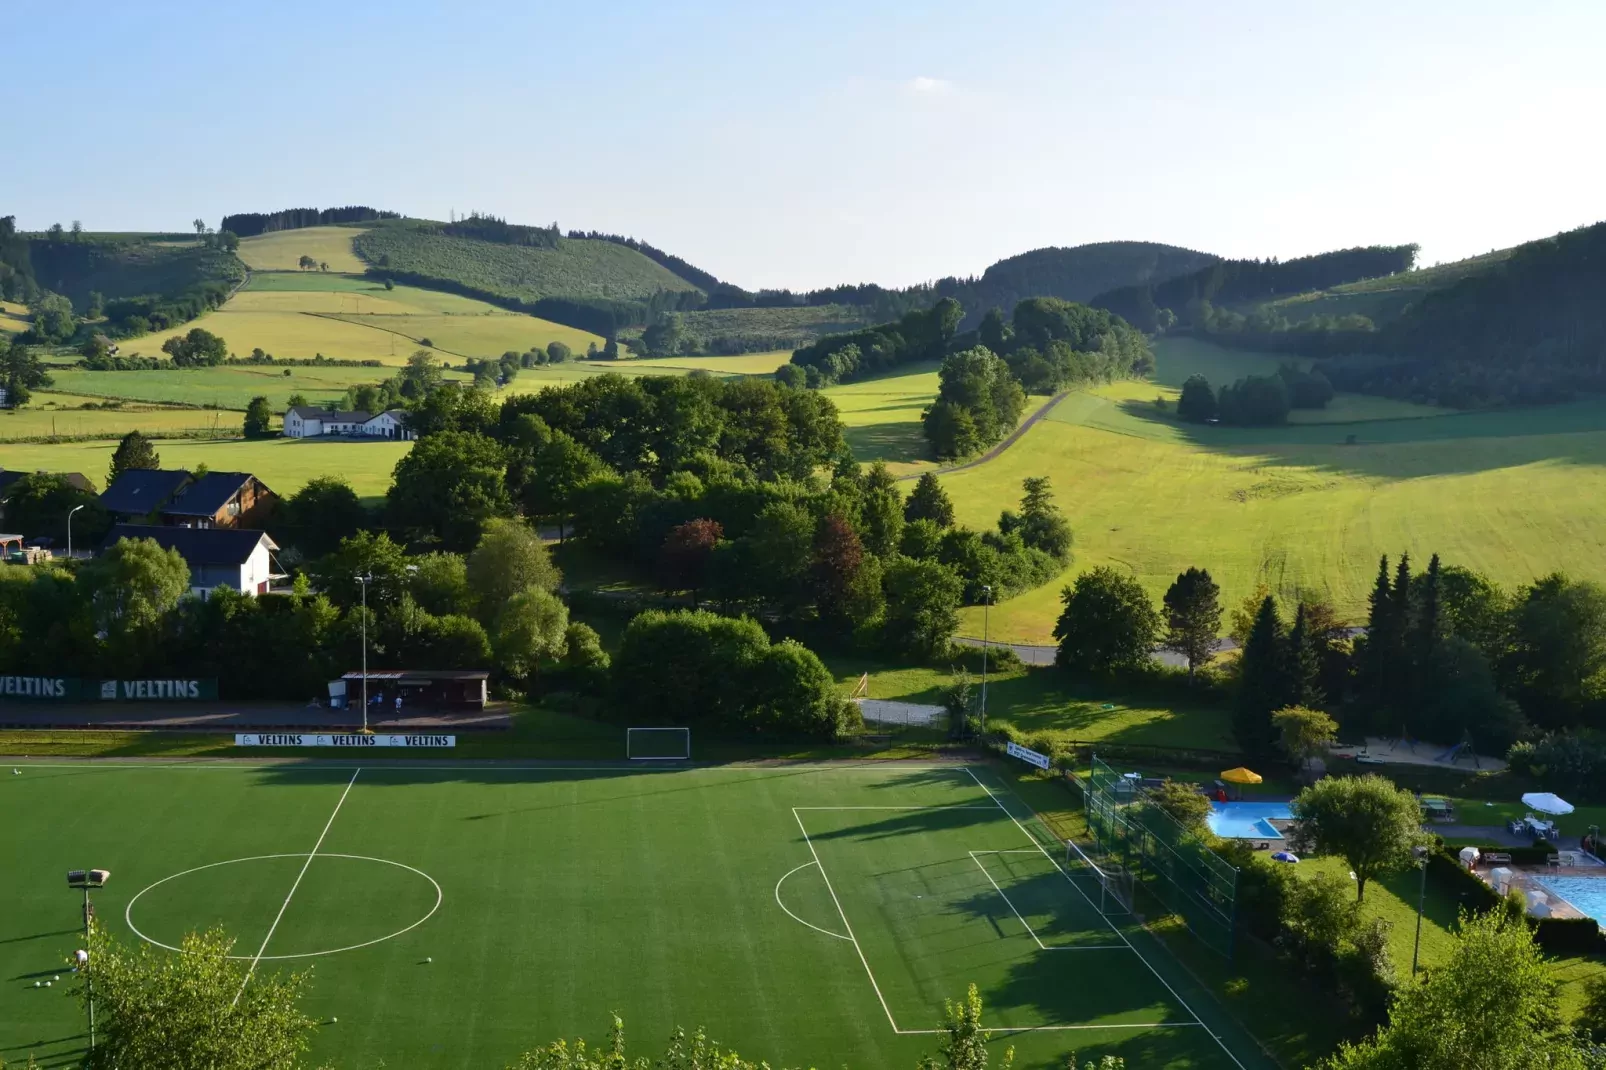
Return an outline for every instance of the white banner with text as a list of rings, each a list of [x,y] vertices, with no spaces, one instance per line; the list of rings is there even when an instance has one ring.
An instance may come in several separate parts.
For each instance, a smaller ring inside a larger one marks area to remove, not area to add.
[[[354,748],[377,747],[415,748],[451,748],[456,746],[456,736],[431,734],[377,734],[251,733],[236,733],[235,746],[292,747],[339,747]]]
[[[1010,756],[1018,758],[1041,769],[1049,769],[1051,762],[1049,757],[1039,752],[1024,747],[1010,741],[1005,749]]]

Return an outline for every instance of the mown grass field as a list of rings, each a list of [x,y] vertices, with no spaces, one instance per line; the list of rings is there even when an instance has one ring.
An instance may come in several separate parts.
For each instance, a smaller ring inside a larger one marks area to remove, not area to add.
[[[163,407],[140,403],[128,403],[114,409],[85,408],[96,403],[84,397],[51,393],[36,393],[26,408],[0,410],[0,441],[49,435],[55,436],[120,435],[136,429],[146,433],[170,433],[208,430],[227,434],[239,432],[243,421],[242,412]]]
[[[1118,1054],[1155,1070],[1261,1070],[1269,1064],[1142,929],[1111,927],[1091,904],[1087,882],[1058,868],[1059,844],[991,768],[869,763],[666,770],[318,765],[54,765],[28,762],[0,785],[11,820],[2,825],[0,967],[15,981],[0,992],[0,1050],[64,1065],[82,1050],[82,1011],[64,990],[14,982],[54,976],[77,943],[78,902],[60,885],[60,871],[91,859],[117,876],[95,899],[100,922],[120,941],[174,946],[187,930],[220,925],[262,972],[316,966],[306,1008],[319,1025],[310,1054],[316,1065],[499,1066],[559,1036],[602,1040],[612,1014],[620,1014],[637,1049],[656,1050],[673,1027],[701,1027],[747,1056],[783,1064],[905,1070],[937,1045],[942,1001],[979,986],[996,1059],[1012,1046],[1024,1068],[1063,1066],[1069,1054]]]
[[[1449,414],[1261,429],[1185,425],[1153,411],[1154,384],[1121,384],[1071,396],[994,463],[943,477],[964,522],[978,526],[995,522],[1000,509],[1015,506],[1022,478],[1049,475],[1076,533],[1075,562],[1064,578],[993,608],[990,634],[1001,639],[1049,643],[1061,586],[1085,568],[1109,564],[1132,572],[1157,599],[1180,571],[1192,565],[1208,568],[1231,603],[1264,582],[1289,599],[1306,590],[1329,598],[1353,620],[1361,616],[1380,553],[1410,552],[1420,562],[1436,551],[1444,561],[1479,569],[1504,584],[1520,584],[1557,568],[1585,578],[1606,579],[1606,534],[1606,406],[1593,402],[1525,411]],[[1360,398],[1355,409],[1378,414],[1399,412],[1395,407]],[[965,634],[980,634],[980,610],[965,611]],[[1161,379],[1186,375],[1162,358]]]
[[[356,255],[352,247],[352,239],[364,231],[355,227],[321,226],[272,232],[242,239],[237,254],[253,271],[299,271],[299,259],[303,254],[328,264],[330,273],[362,273],[367,267]]]
[[[342,476],[361,496],[376,497],[385,494],[395,465],[411,444],[399,442],[297,440],[280,438],[252,441],[236,438],[165,440],[154,443],[163,467],[192,469],[203,464],[215,471],[253,472],[281,497],[294,493],[310,480],[322,476]],[[6,444],[0,454],[0,465],[9,468],[83,473],[103,487],[116,440],[82,442]]]
[[[511,313],[470,315],[415,312],[400,314],[338,314],[340,321],[365,329],[389,332],[399,336],[416,350],[427,338],[437,351],[459,357],[496,358],[509,351],[523,353],[535,348],[545,349],[550,342],[559,341],[569,346],[572,352],[583,355],[590,344],[602,345],[602,338],[588,332],[531,316]]]
[[[768,375],[790,361],[791,351],[787,350],[770,351],[730,356],[685,356],[632,359],[618,363],[619,370],[628,374],[632,369],[641,374],[654,374],[660,371],[705,371],[722,376],[749,375]]]
[[[837,405],[845,426],[847,439],[860,461],[883,460],[895,474],[903,475],[936,467],[930,458],[920,416],[936,396],[938,385],[936,365],[908,365],[901,374],[826,388],[824,392]],[[1028,409],[1034,410],[1043,399],[1032,399]]]
[[[321,355],[336,360],[377,360],[400,367],[417,349],[426,348],[403,334],[373,326],[360,325],[328,316],[318,316],[286,311],[234,311],[226,305],[217,311],[180,326],[145,335],[122,344],[123,353],[162,357],[161,347],[169,337],[182,336],[195,327],[203,328],[225,339],[230,353],[243,359],[258,347],[278,358],[306,359]],[[454,355],[435,350],[438,359],[451,360]]]

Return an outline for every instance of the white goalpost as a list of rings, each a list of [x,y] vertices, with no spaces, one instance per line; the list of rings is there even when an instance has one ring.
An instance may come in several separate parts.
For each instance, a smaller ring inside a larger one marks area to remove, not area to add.
[[[673,761],[690,759],[690,729],[683,727],[627,727],[627,759],[634,761]]]
[[[1132,872],[1124,866],[1108,859],[1102,864],[1097,863],[1082,851],[1074,841],[1065,840],[1067,872],[1097,883],[1098,889],[1097,905],[1100,913],[1107,916],[1132,914],[1134,908],[1133,901],[1134,884]]]

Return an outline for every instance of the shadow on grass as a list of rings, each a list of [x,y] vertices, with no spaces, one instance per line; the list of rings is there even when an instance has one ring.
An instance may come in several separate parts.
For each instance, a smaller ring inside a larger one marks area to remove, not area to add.
[[[1123,416],[1167,433],[1149,436],[1163,441],[1174,435],[1187,445],[1215,452],[1258,456],[1260,469],[1288,467],[1395,480],[1470,473],[1550,461],[1588,465],[1606,464],[1606,440],[1595,438],[1563,440],[1551,436],[1606,432],[1606,406],[1596,402],[1579,402],[1541,408],[1457,413],[1435,416],[1254,428],[1189,423],[1157,411],[1149,401],[1130,399],[1115,403]],[[1421,448],[1456,442],[1453,448]],[[1418,449],[1393,449],[1389,446],[1414,446]]]
[[[923,432],[922,424],[917,421],[895,421],[844,427],[844,436],[850,447],[856,460],[867,463],[875,461],[898,462],[914,462],[930,460],[929,447]],[[885,406],[885,409],[894,410],[908,407],[899,405]]]

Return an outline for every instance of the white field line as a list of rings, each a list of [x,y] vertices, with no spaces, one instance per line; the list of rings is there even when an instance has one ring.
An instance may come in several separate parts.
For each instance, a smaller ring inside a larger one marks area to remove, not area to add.
[[[781,898],[780,891],[782,885],[787,878],[796,873],[811,866],[819,867],[817,861],[810,861],[803,864],[789,871],[778,880],[775,887],[775,898],[777,903],[788,916],[810,928],[829,936],[843,940],[851,940],[848,936],[824,929],[800,917],[790,910]]]
[[[1037,944],[1040,950],[1049,951],[1105,950],[1107,949],[1120,950],[1126,949],[1123,945],[1079,945],[1053,946],[1045,945],[1032,927],[1023,917],[1010,899],[976,855],[983,853],[991,854],[1010,853],[1037,853],[1032,851],[994,851],[982,852],[970,851],[970,856],[1018,920]]]
[[[348,794],[361,771],[360,766],[354,772],[315,844],[305,861],[295,881],[292,885],[250,966],[234,999],[231,1003],[231,1009],[237,1004],[261,960],[276,929],[318,850],[326,837]]]
[[[1022,833],[1055,867],[1072,887],[1096,913],[1100,913],[1109,927],[1139,959],[1165,988],[1194,1019],[1193,1024],[1203,1027],[1233,1063],[1242,1070],[1248,1070],[1220,1037],[1207,1027],[1197,1013],[1134,945],[1129,939],[1108,917],[1103,915],[1092,901],[1073,880],[1056,858],[1043,847],[980,779],[972,768],[967,766],[966,771],[975,782],[1014,823]]]
[[[931,804],[915,806],[798,806],[791,809],[805,811],[855,811],[859,810],[880,811],[935,811],[958,810],[994,810],[993,806]]]

